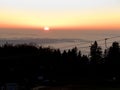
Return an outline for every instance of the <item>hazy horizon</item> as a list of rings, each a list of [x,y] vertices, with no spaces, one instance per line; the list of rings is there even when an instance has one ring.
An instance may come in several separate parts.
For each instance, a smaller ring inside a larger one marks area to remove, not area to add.
[[[18,30],[12,29],[14,30],[10,29],[12,30],[2,29],[4,30],[0,30],[0,44],[3,44],[7,42],[10,43],[15,44],[32,43],[36,43],[37,45],[41,45],[47,47],[45,46],[50,46],[54,48],[60,48],[62,50],[66,49],[70,49],[76,46],[81,50],[82,50],[83,53],[89,52],[89,47],[93,41],[97,40],[100,45],[104,50],[105,46],[104,39],[107,38],[111,38],[107,40],[107,45],[108,47],[112,45],[112,42],[116,41],[120,42],[119,38],[120,37],[120,35],[120,30],[100,30],[102,31],[89,30],[85,31],[87,30],[69,30],[71,31],[65,30],[53,30],[49,31],[39,30]],[[113,38],[110,37],[115,37],[117,38]],[[117,36],[118,36],[119,36],[118,38]],[[84,44],[85,43],[87,44]]]
[[[46,38],[51,39],[49,38],[53,39],[57,39],[55,38],[60,39],[64,38],[68,39],[66,38],[71,39],[79,39],[79,38],[83,39],[85,38],[93,40],[97,39],[101,39],[103,36],[107,38],[107,37],[116,36],[117,34],[117,37],[120,33],[120,30],[96,30],[98,31],[94,30],[53,30],[47,31],[35,29],[0,29],[0,38],[7,39],[18,39],[16,38],[20,39],[24,38],[22,39],[33,38]],[[95,35],[97,38],[94,38]]]

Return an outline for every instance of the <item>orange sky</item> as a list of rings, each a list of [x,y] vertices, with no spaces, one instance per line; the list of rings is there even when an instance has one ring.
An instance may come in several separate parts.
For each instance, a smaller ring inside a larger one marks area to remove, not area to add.
[[[75,12],[71,14],[71,12],[63,13],[62,15],[58,13],[56,14],[46,14],[46,13],[42,15],[38,13],[38,15],[33,14],[31,13],[17,12],[12,13],[6,12],[0,12],[0,28],[37,28],[41,29],[46,26],[48,26],[54,29],[81,29],[81,30],[85,29],[89,30],[90,29],[120,29],[120,13],[118,12],[111,13],[109,12],[89,12],[83,13],[83,14]],[[39,14],[40,16],[40,17],[38,16]],[[45,19],[44,17],[45,15]]]
[[[69,8],[67,8],[67,6],[63,6],[64,7],[61,11],[62,6],[59,6],[58,6],[56,1],[55,3],[55,0],[51,0],[52,4],[54,1],[54,6],[56,7],[49,7],[50,6],[42,7],[38,7],[40,8],[39,10],[35,9],[31,9],[29,10],[25,8],[19,9],[17,9],[17,5],[15,9],[13,6],[6,6],[0,7],[0,28],[31,28],[42,29],[46,26],[50,27],[52,29],[66,29],[71,30],[69,29],[86,30],[97,30],[119,30],[120,28],[120,9],[119,4],[117,7],[117,2],[113,2],[115,1],[118,1],[116,0],[109,0],[110,3],[105,2],[102,0],[103,1],[95,0],[98,2],[93,2],[93,0],[89,0],[90,2],[88,3],[88,0],[82,0],[81,1],[80,3],[86,4],[80,7],[79,6],[75,8],[71,8],[69,7],[73,7],[72,5],[77,5],[77,0],[72,0],[70,6],[67,4],[64,5],[68,5]],[[45,3],[49,2],[47,0],[43,2]],[[33,0],[31,0],[31,3],[33,3]],[[61,3],[65,2],[63,1],[59,2]],[[72,4],[73,2],[74,1],[75,4]],[[113,3],[115,4],[113,6],[112,2]],[[8,0],[4,0],[6,1],[8,2]],[[8,3],[12,4],[14,3],[10,3],[10,2]],[[47,9],[52,8],[49,10]],[[34,0],[37,1],[39,0]],[[101,3],[100,5],[98,4]],[[106,3],[105,5],[103,4]],[[40,9],[43,8],[42,10]],[[3,3],[2,1],[1,3]],[[28,3],[27,1],[26,3]],[[16,2],[17,4],[17,1]],[[90,3],[90,6],[89,4]],[[55,5],[56,3],[56,6]],[[87,4],[89,5],[86,5]]]

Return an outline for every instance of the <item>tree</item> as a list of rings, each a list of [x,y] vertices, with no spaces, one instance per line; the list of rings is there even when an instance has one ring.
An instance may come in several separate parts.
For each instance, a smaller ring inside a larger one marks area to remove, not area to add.
[[[120,59],[119,61],[120,57],[120,52],[119,43],[117,42],[113,42],[112,46],[110,47],[107,55],[107,63],[112,64],[120,64]]]
[[[101,61],[100,61],[102,58],[102,51],[101,47],[98,46],[97,41],[95,41],[94,44],[93,43],[90,49],[90,53],[91,57],[90,59],[92,64],[100,64]]]

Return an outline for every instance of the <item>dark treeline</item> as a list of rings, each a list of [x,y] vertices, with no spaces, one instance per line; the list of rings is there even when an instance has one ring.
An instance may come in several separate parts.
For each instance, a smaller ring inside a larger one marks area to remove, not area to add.
[[[119,86],[120,84],[120,50],[119,43],[117,42],[113,42],[112,46],[107,49],[103,52],[102,51],[101,47],[98,45],[96,41],[91,45],[90,50],[90,56],[84,55],[81,54],[81,50],[80,52],[76,47],[67,51],[62,52],[58,49],[53,49],[49,47],[46,48],[41,46],[40,47],[33,45],[27,44],[15,45],[9,44],[5,44],[0,46],[0,84],[8,83],[13,82],[18,83],[29,88],[32,87],[40,85],[62,85],[77,84],[83,86],[81,85],[96,86]]]

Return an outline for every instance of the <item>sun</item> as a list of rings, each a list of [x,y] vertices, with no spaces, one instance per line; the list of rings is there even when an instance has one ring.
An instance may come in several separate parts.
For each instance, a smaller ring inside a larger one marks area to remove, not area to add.
[[[50,29],[50,28],[46,26],[45,28],[44,26],[44,31],[49,31]]]

